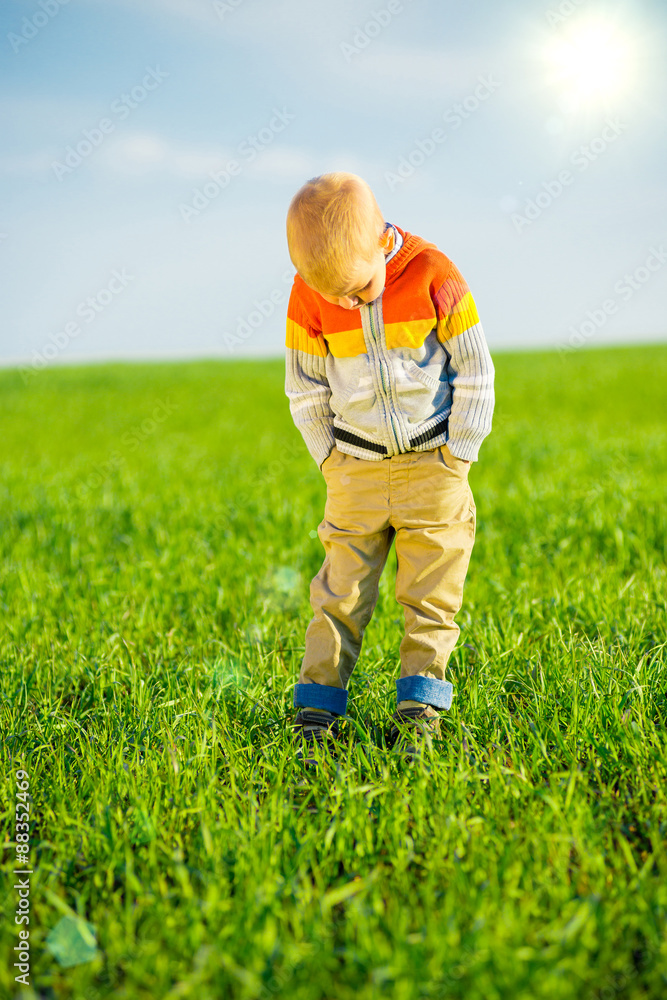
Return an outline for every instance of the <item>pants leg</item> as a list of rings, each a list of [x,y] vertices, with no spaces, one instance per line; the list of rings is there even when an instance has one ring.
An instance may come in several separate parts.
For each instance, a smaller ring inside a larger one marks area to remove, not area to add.
[[[400,647],[401,671],[397,686],[398,701],[410,699],[446,709],[451,706],[452,684],[445,680],[445,668],[460,631],[454,619],[462,604],[463,587],[474,542],[476,521],[474,500],[467,479],[469,466],[444,447],[416,454],[415,462],[409,466],[405,502],[392,506],[392,522],[396,528],[396,549],[397,555],[396,598],[404,607],[405,633]]]
[[[379,591],[379,582],[396,531],[389,523],[386,482],[386,463],[363,460],[334,450],[322,469],[327,482],[327,498],[324,518],[317,531],[325,550],[325,559],[310,588],[310,599],[314,614],[306,631],[304,656],[294,698],[294,706],[321,707],[344,715],[347,704],[347,684],[360,654],[364,632],[375,608]]]

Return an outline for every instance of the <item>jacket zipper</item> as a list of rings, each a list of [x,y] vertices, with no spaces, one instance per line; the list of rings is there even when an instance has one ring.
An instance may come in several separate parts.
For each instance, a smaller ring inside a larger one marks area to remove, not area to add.
[[[387,390],[384,377],[384,363],[381,357],[381,351],[379,337],[373,322],[373,313],[374,305],[372,302],[369,306],[369,318],[371,333],[375,344],[382,386],[385,396],[385,400],[388,404],[389,422],[391,432],[398,452],[400,452],[400,446],[394,425],[390,399]]]

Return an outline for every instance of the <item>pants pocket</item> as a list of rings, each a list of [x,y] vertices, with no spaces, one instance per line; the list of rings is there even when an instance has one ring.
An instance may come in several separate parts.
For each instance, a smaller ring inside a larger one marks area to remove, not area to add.
[[[453,455],[446,444],[438,447],[438,451],[443,464],[449,469],[457,474],[467,478],[470,467],[469,463]]]
[[[322,464],[321,471],[324,475],[335,465],[342,459],[343,455],[335,445],[330,453]]]

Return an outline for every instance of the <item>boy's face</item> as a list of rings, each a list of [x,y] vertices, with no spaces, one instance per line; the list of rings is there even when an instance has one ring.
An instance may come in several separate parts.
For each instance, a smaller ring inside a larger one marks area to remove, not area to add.
[[[391,250],[393,246],[393,239],[382,241],[387,245],[379,250],[373,261],[360,263],[355,271],[353,283],[344,295],[331,295],[314,288],[327,302],[349,310],[356,309],[362,305],[374,301],[383,291],[386,279],[386,266],[385,257]]]

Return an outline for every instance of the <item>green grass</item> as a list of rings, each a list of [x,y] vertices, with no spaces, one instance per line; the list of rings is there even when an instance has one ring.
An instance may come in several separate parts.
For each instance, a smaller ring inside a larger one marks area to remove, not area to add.
[[[449,665],[455,692],[440,752],[423,765],[401,766],[376,744],[393,708],[403,613],[394,598],[395,555],[392,551],[350,691],[349,716],[361,725],[350,755],[307,781],[292,759],[287,725],[309,617],[308,587],[324,556],[314,531],[322,517],[326,487],[288,414],[282,361],[100,366],[46,370],[24,383],[18,372],[0,372],[0,644],[3,871],[0,996],[27,998],[216,998],[550,1000],[667,997],[667,728],[665,519],[667,347],[498,355],[496,424],[469,476],[478,510],[478,532],[464,597],[461,642]],[[31,802],[30,989],[14,983],[14,771],[21,766],[29,775]]]

